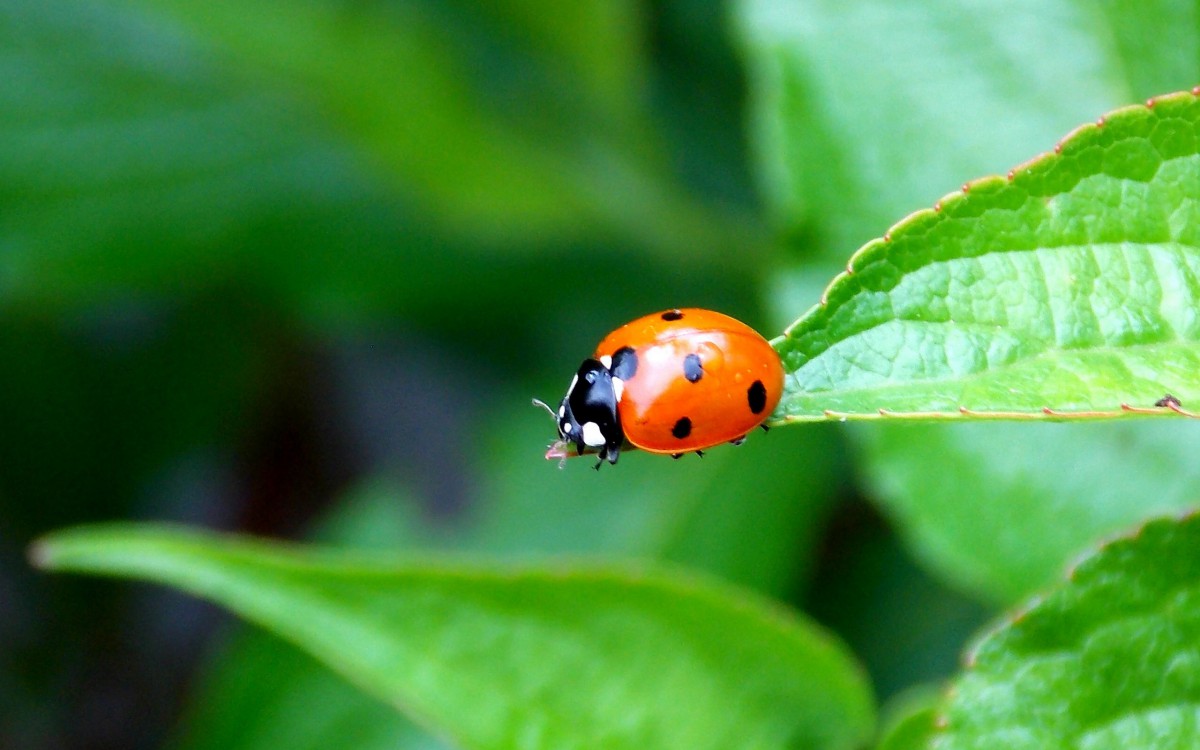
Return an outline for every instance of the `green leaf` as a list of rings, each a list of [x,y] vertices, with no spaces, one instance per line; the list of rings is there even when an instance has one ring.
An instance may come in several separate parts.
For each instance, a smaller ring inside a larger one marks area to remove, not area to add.
[[[983,639],[971,654],[968,669],[958,681],[945,709],[944,727],[936,747],[951,750],[1003,747],[1012,750],[1055,747],[1144,749],[1193,748],[1200,728],[1200,652],[1200,517],[1154,521],[1135,534],[1108,545],[1075,568],[1068,581]]]
[[[940,0],[833,2],[826,0],[741,0],[736,4],[737,34],[745,51],[751,83],[751,119],[762,184],[777,222],[813,238],[823,257],[843,263],[848,249],[860,245],[902,215],[972,178],[1008,169],[1085,118],[1123,104],[1195,84],[1198,71],[1196,10],[1191,0],[1170,0],[1120,11],[1120,4],[1056,0],[1019,1],[991,5]],[[1172,66],[1132,78],[1153,88],[1131,88],[1130,73],[1170,59]],[[1183,71],[1182,77],[1167,77],[1168,72]]]
[[[825,429],[785,430],[753,435],[740,447],[708,452],[703,458],[688,455],[678,461],[632,452],[615,470],[590,471],[594,457],[571,459],[560,469],[551,463],[532,459],[530,447],[544,445],[554,437],[554,423],[543,415],[530,419],[533,410],[513,397],[514,409],[501,410],[481,428],[480,453],[490,457],[480,488],[483,501],[458,548],[512,556],[552,553],[613,555],[665,560],[779,597],[801,585],[811,564],[822,522],[832,506],[846,468],[840,446]]]
[[[319,0],[280,4],[263,0],[128,0],[119,4],[171,22],[245,76],[272,92],[289,95],[360,152],[376,172],[410,195],[439,230],[467,240],[566,241],[614,230],[678,250],[687,246],[670,232],[679,232],[714,250],[704,231],[718,227],[711,211],[700,210],[670,177],[661,143],[639,103],[646,73],[636,5],[628,1],[583,0],[566,12],[549,0],[512,0],[480,6],[431,2],[371,3]]]
[[[674,462],[634,454],[616,471],[592,472],[584,459],[560,470],[531,456],[529,447],[545,442],[550,425],[516,395],[498,400],[511,405],[479,425],[478,455],[486,458],[477,509],[457,524],[435,525],[416,514],[417,500],[395,481],[369,480],[340,499],[317,537],[323,542],[356,549],[447,550],[522,558],[557,551],[572,554],[584,552],[673,561],[767,593],[782,595],[804,582],[821,521],[831,504],[837,476],[845,476],[838,445],[821,429],[779,431],[752,439],[740,448]],[[329,733],[344,725],[396,747],[414,747],[420,740],[395,713],[379,711],[377,701],[346,686],[343,680],[295,649],[261,631],[240,635],[211,661],[193,701],[197,707],[182,727],[180,747],[189,750],[261,750],[328,746]],[[295,730],[297,723],[313,729],[303,745]]]
[[[379,698],[362,692],[308,654],[269,631],[244,625],[222,642],[202,666],[185,714],[168,746],[177,750],[316,750],[344,746],[360,750],[442,750],[448,745],[422,730]],[[376,476],[347,491],[312,536],[321,543],[356,550],[411,550],[430,543],[427,519],[420,518],[418,498],[398,481]]]
[[[1135,4],[1106,0],[1097,4],[1072,0],[1072,4],[1085,12],[1095,10],[1100,12],[1102,23],[1093,27],[1094,39],[1108,47],[1107,57],[1117,66],[1128,87],[1124,100],[1131,101],[1174,90],[1196,80],[1200,70],[1200,6],[1192,0],[1147,0]]]
[[[354,162],[349,149],[280,92],[255,86],[215,63],[196,42],[135,12],[105,3],[82,5],[54,0],[12,0],[0,8],[0,128],[5,144],[0,156],[0,303],[61,312],[89,305],[178,299],[212,287],[253,288],[256,305],[282,297],[332,318],[369,306],[394,314],[397,297],[418,310],[448,296],[445,284],[479,280],[484,274],[461,253],[438,242]],[[423,254],[422,273],[414,272],[412,257],[419,246]]]
[[[0,304],[60,313],[91,305],[179,299],[206,289],[235,290],[325,328],[387,318],[478,337],[480,324],[507,330],[549,315],[534,304],[513,307],[513,299],[540,299],[545,267],[567,268],[561,286],[610,302],[626,274],[661,275],[722,262],[731,246],[754,252],[743,220],[698,202],[681,186],[656,138],[640,93],[644,76],[638,18],[630,3],[580,2],[568,12],[538,13],[539,0],[447,7],[443,2],[365,3],[317,0],[295,3],[203,3],[114,0],[82,6],[63,0],[11,0],[0,9]],[[582,249],[612,254],[612,280],[573,275]],[[671,276],[671,288],[722,295],[718,285],[699,271]],[[500,306],[517,316],[484,315]]]
[[[1195,503],[1200,470],[1194,458],[1200,450],[1200,424],[1190,423],[1047,424],[877,425],[854,432],[867,457],[866,472],[873,494],[898,523],[917,555],[943,579],[990,602],[1009,603],[1054,580],[1069,562],[1100,539],[1153,516],[1188,508]]]
[[[220,660],[203,671],[182,728],[182,735],[168,746],[180,750],[324,750],[343,747],[358,750],[444,750],[447,746],[426,734],[386,704],[363,693],[296,648],[263,630],[240,631],[220,651]]]
[[[1200,282],[1200,95],[1183,92],[1112,113],[1101,124],[1080,127],[1055,150],[1000,177],[982,179],[943,199],[935,209],[915,213],[854,255],[845,274],[832,281],[819,304],[774,341],[791,376],[776,420],[805,420],[909,415],[928,418],[1109,416],[1177,413],[1154,404],[1170,392],[1186,404],[1200,401]]]
[[[919,685],[889,701],[885,707],[880,738],[875,746],[875,750],[928,750],[935,735],[938,705],[941,698],[941,691],[933,686]]]
[[[735,590],[675,574],[580,565],[498,568],[460,563],[408,564],[151,527],[114,526],[67,530],[41,541],[32,555],[45,568],[151,579],[212,599],[296,643],[363,688],[471,748],[603,747],[607,748],[854,747],[871,731],[870,691],[842,648],[816,627]]]

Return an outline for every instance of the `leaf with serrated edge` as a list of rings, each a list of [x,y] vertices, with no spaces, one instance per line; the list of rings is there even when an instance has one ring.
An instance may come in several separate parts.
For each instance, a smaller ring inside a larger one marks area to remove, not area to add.
[[[1068,581],[984,638],[970,655],[968,668],[947,700],[936,747],[942,750],[1064,748],[1122,748],[1126,750],[1192,748],[1200,734],[1200,573],[1200,517],[1152,521],[1132,536],[1113,542],[1078,565]]]
[[[32,557],[43,567],[154,580],[218,602],[302,647],[359,686],[454,739],[461,748],[592,748],[848,748],[859,746],[872,729],[873,711],[866,681],[842,647],[814,626],[734,589],[672,573],[582,565],[502,568],[466,563],[401,563],[147,526],[120,525],[61,531],[35,546]]]
[[[1132,414],[1181,415],[1200,398],[1200,195],[1200,89],[1196,89],[1118,110],[1096,124],[1078,128],[1054,150],[1001,176],[974,181],[929,209],[913,214],[853,255],[846,272],[831,282],[820,303],[774,341],[790,376],[775,421],[884,417],[957,418],[1109,417]],[[1168,393],[1180,401],[1156,406]]]

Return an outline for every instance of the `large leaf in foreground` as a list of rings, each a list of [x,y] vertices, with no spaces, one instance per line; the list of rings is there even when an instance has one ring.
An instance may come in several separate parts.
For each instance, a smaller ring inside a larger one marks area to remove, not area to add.
[[[917,212],[859,251],[826,291],[823,300],[775,342],[791,375],[776,418],[803,420],[911,415],[927,417],[994,416],[1113,416],[1125,413],[1124,406],[1170,414],[1153,406],[1169,392],[1188,404],[1200,399],[1200,165],[1200,95],[1183,92],[1112,113],[1099,124],[1082,127],[1048,153],[1000,177],[982,179],[943,199],[935,209]]]
[[[488,462],[480,492],[490,498],[455,535],[417,513],[418,501],[397,482],[375,478],[339,499],[326,522],[319,541],[341,547],[428,553],[437,550],[520,559],[535,554],[594,554],[668,560],[768,594],[796,591],[810,562],[820,521],[832,501],[836,477],[845,475],[833,443],[822,430],[784,430],[750,440],[740,448],[666,464],[643,455],[621,464],[621,472],[593,472],[580,465],[555,471],[541,461],[529,461],[528,447],[545,440],[546,423],[524,419],[528,404],[513,398],[513,412],[506,410],[480,424],[479,452]],[[399,715],[345,684],[344,680],[295,649],[257,628],[241,634],[207,664],[175,746],[179,750],[257,750],[326,748],[343,727],[353,727],[354,739],[340,743],[360,749],[430,747],[433,741],[416,733]],[[752,465],[756,479],[749,486],[744,478]]]
[[[260,628],[241,628],[218,652],[218,662],[204,665],[198,685],[193,682],[192,695],[174,741],[165,744],[172,750],[328,750],[332,748],[351,748],[355,750],[448,750],[449,746],[414,725],[389,706],[355,688],[308,655]]]
[[[1001,747],[1014,750],[1052,747],[1150,749],[1194,747],[1200,728],[1200,651],[1200,517],[1152,522],[1134,536],[1114,542],[1081,564],[1067,583],[980,642],[945,709],[944,732],[936,747],[948,750]]]
[[[363,688],[471,748],[603,747],[607,748],[854,747],[870,732],[872,718],[869,690],[843,649],[815,628],[732,589],[675,575],[580,566],[500,569],[462,564],[392,564],[359,556],[309,552],[260,542],[219,538],[176,530],[117,525],[57,533],[34,548],[35,560],[49,568],[135,577],[162,582],[217,601],[303,647]]]

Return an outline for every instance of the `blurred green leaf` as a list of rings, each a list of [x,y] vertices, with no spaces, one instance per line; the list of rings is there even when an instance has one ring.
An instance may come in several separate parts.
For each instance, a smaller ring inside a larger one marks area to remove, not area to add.
[[[667,286],[681,291],[715,283],[677,272],[681,265],[724,268],[731,253],[756,254],[759,238],[752,225],[718,206],[701,205],[680,186],[658,144],[643,99],[639,15],[624,4],[587,3],[568,13],[538,14],[536,2],[453,10],[437,3],[198,4],[120,0],[83,7],[61,0],[15,0],[0,9],[0,134],[0,302],[60,311],[142,297],[175,299],[205,288],[237,287],[325,328],[396,317],[476,333],[481,320],[499,327],[501,318],[481,314],[503,304],[515,314],[502,322],[545,314],[540,305],[513,306],[529,290],[546,288],[546,268],[568,268],[559,284],[595,285],[595,295],[610,301],[629,273],[672,274]],[[611,273],[569,271],[587,251],[611,258]],[[744,297],[750,271],[742,265],[725,282]]]
[[[941,696],[939,690],[931,686],[918,686],[890,701],[886,707],[879,739],[875,746],[875,750],[929,750],[935,735],[938,703]]]
[[[64,531],[38,543],[33,558],[45,568],[140,578],[166,583],[214,600],[296,642],[371,693],[444,730],[465,747],[559,747],[570,744],[622,747],[855,747],[871,731],[872,711],[869,690],[843,649],[815,627],[734,590],[672,574],[590,567],[493,569],[463,564],[402,564],[151,527],[112,526]]]
[[[846,473],[838,437],[829,429],[792,429],[751,436],[743,446],[708,451],[703,458],[689,455],[675,461],[659,456],[632,452],[617,470],[591,471],[594,457],[569,458],[561,468],[540,459],[537,449],[555,438],[554,424],[546,415],[512,398],[513,408],[499,411],[487,428],[479,449],[491,459],[480,492],[485,499],[466,534],[465,548],[507,555],[592,553],[670,560],[770,594],[782,595],[805,580],[820,529]]]
[[[27,301],[53,309],[128,302],[151,293],[157,298],[223,284],[251,285],[265,275],[285,290],[298,269],[308,268],[317,249],[346,248],[340,259],[326,258],[323,269],[338,268],[377,251],[379,234],[386,236],[394,256],[403,236],[394,222],[363,221],[380,215],[383,193],[357,174],[348,152],[318,130],[282,98],[233,79],[185,38],[107,5],[16,0],[0,7],[0,129],[6,141],[0,152],[0,214],[0,302]],[[270,273],[276,265],[290,273]]]
[[[168,746],[180,750],[321,750],[338,745],[363,750],[432,750],[448,747],[373,695],[365,694],[301,649],[265,630],[248,626],[237,628],[230,638],[224,639],[202,667],[197,687],[189,698],[187,710]],[[401,482],[374,476],[344,493],[330,515],[321,522],[313,535],[320,543],[358,550],[399,551],[434,546],[430,521],[420,516],[418,500]]]
[[[836,477],[845,475],[838,444],[825,428],[793,429],[755,438],[736,450],[710,452],[703,460],[670,462],[651,456],[629,456],[618,471],[596,473],[579,460],[559,470],[529,450],[547,439],[548,420],[515,397],[501,401],[514,404],[483,425],[478,454],[487,458],[479,508],[458,519],[438,522],[415,513],[418,503],[396,480],[369,479],[343,497],[316,535],[324,542],[357,549],[486,551],[490,554],[523,557],[551,552],[608,554],[673,560],[767,592],[783,594],[805,579],[821,524],[837,488]],[[403,719],[392,712],[380,712],[376,701],[344,686],[343,681],[298,651],[282,645],[266,632],[242,633],[219,651],[193,701],[194,709],[183,726],[178,745],[187,750],[265,750],[293,746],[291,709],[303,711],[304,720],[334,727],[349,723],[374,737],[395,738],[394,747],[424,747],[430,740],[402,730]],[[258,713],[253,721],[237,719],[264,701],[282,708]],[[752,471],[758,480],[745,481]]]
[[[1104,537],[1148,517],[1187,508],[1195,503],[1200,470],[1193,458],[1200,449],[1200,424],[1170,422],[1073,425],[966,424],[944,429],[914,425],[877,425],[855,432],[867,458],[866,474],[875,496],[892,515],[918,555],[945,580],[992,602],[1012,602],[1054,579],[1070,559]]]
[[[1195,706],[1200,699],[1200,660],[1196,647],[1200,634],[1200,517],[1182,519],[1154,521],[1131,536],[1108,545],[1078,566],[1067,581],[987,636],[973,651],[966,673],[959,679],[945,707],[945,722],[936,747],[950,750],[1003,747],[1018,750],[1053,747],[1151,749],[1194,747],[1200,723]]]
[[[169,746],[186,750],[322,750],[345,747],[357,750],[430,750],[447,747],[411,723],[384,702],[362,692],[292,645],[262,630],[240,631],[223,652],[223,657],[202,678],[200,700],[194,702],[184,724],[184,735]]]
[[[1121,416],[1126,405],[1169,416],[1173,410],[1151,408],[1168,392],[1187,402],[1200,401],[1200,328],[1194,314],[1200,289],[1195,280],[1200,255],[1200,95],[1183,93],[1114,112],[1101,125],[1080,127],[1052,153],[1016,168],[1009,178],[982,179],[943,200],[936,209],[915,213],[854,255],[846,272],[827,288],[823,300],[774,342],[791,374],[776,419],[870,418],[905,414],[924,417],[1001,416]]]
[[[822,0],[742,0],[736,4],[736,26],[751,78],[751,109],[760,179],[778,222],[815,237],[826,257],[837,261],[920,204],[926,206],[953,186],[983,174],[1002,173],[1083,119],[1119,105],[1194,85],[1200,74],[1200,29],[1192,0],[1160,0],[1148,6],[1074,0],[1025,0],[992,5],[965,5],[949,0],[925,0],[900,4],[879,0],[849,4]]]
[[[1128,88],[1122,99],[1129,101],[1164,93],[1195,83],[1200,75],[1200,6],[1191,0],[1155,0],[1134,4],[1113,0],[1092,3],[1087,0],[1073,0],[1073,5],[1085,13],[1099,12],[1099,16],[1092,16],[1090,26],[1097,41],[1106,47],[1107,56],[1115,62]]]
[[[481,6],[430,2],[384,3],[313,0],[292,3],[173,0],[126,0],[123,4],[172,21],[252,81],[294,99],[359,150],[376,172],[410,195],[423,214],[435,218],[440,231],[466,240],[563,242],[609,231],[671,252],[689,248],[710,255],[717,250],[707,232],[722,229],[712,210],[696,206],[669,172],[660,141],[641,105],[646,75],[638,11],[634,3],[591,0],[573,4],[570,13],[549,0],[513,0]]]

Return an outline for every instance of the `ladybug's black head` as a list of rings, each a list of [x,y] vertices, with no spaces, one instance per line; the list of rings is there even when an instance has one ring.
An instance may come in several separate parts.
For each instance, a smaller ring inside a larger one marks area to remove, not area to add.
[[[588,358],[582,364],[573,379],[556,413],[559,435],[562,440],[575,444],[577,453],[582,454],[585,448],[597,449],[601,462],[607,460],[614,465],[617,461],[624,438],[617,411],[617,395],[611,371],[600,361]]]

